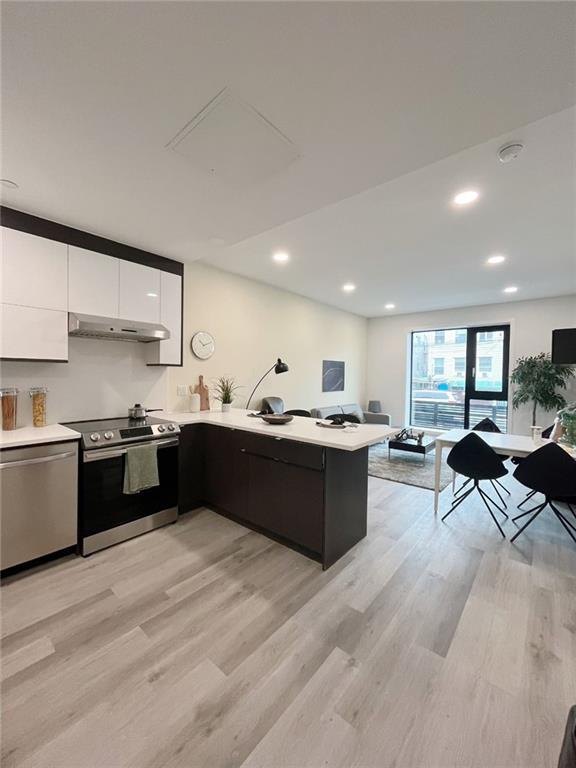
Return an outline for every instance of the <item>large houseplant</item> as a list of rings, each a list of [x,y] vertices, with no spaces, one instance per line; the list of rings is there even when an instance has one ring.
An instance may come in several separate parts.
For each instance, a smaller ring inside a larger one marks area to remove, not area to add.
[[[575,374],[574,366],[560,366],[553,363],[548,353],[541,353],[537,355],[519,358],[509,380],[515,385],[512,402],[515,409],[529,402],[532,406],[532,425],[536,426],[536,415],[538,406],[546,411],[555,411],[563,407],[566,403],[565,397],[556,390],[566,388],[569,380]]]

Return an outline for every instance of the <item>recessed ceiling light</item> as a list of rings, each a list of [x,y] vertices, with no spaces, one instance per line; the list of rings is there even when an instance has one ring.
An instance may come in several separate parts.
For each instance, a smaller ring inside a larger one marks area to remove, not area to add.
[[[273,254],[273,260],[278,263],[285,263],[289,261],[290,257],[288,253],[284,251],[278,251]]]
[[[342,285],[342,290],[345,292],[351,292],[355,291],[356,287],[356,285],[352,283],[346,283]]]
[[[503,263],[506,259],[506,256],[505,256],[501,254],[494,254],[488,258],[486,263],[490,265],[495,265]]]
[[[0,179],[0,185],[5,189],[15,190],[19,189],[19,185],[15,182],[11,180],[7,179]]]
[[[391,310],[395,309],[395,306],[397,306],[393,303],[388,303],[385,305],[385,309],[387,310]]]
[[[466,205],[476,201],[479,197],[479,193],[475,190],[465,190],[455,195],[453,201],[455,205],[460,206]]]
[[[149,297],[155,298],[159,295],[157,293],[153,292],[148,292],[146,295]]]
[[[509,286],[504,289],[503,290],[504,293],[506,293],[510,294],[515,293],[518,291],[518,287],[516,286]]]

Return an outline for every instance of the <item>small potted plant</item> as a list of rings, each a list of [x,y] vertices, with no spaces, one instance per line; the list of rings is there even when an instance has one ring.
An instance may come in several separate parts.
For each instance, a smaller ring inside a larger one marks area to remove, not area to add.
[[[221,403],[221,408],[224,413],[229,412],[234,398],[234,393],[240,387],[235,384],[235,380],[233,378],[223,377],[218,377],[214,386],[214,398]]]

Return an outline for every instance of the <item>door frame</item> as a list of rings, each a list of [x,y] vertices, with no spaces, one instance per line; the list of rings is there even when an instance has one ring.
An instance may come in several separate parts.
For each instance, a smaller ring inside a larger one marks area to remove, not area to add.
[[[413,404],[412,391],[414,338],[415,334],[438,331],[463,330],[467,331],[466,348],[466,364],[464,388],[464,428],[469,429],[470,416],[469,411],[470,400],[505,400],[507,404],[507,428],[510,427],[511,410],[508,396],[509,392],[509,381],[511,334],[513,322],[505,322],[476,325],[454,325],[416,329],[409,332],[407,351],[409,363],[407,367],[408,375],[406,379],[406,402],[408,406],[405,410],[406,420],[411,426],[413,422]],[[474,377],[473,370],[475,365],[476,349],[476,332],[504,331],[502,388],[499,392],[474,390]],[[470,340],[473,335],[475,341],[471,345]]]
[[[464,429],[470,429],[470,400],[505,400],[509,409],[508,396],[509,386],[510,328],[509,324],[489,325],[467,327],[465,392],[464,407]],[[497,332],[501,330],[504,334],[502,356],[503,361],[502,370],[502,386],[500,390],[475,390],[475,374],[477,343],[478,334],[484,332]]]

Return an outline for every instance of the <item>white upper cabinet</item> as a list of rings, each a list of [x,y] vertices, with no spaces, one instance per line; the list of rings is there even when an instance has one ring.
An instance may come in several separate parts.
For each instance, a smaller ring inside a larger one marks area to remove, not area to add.
[[[114,318],[119,318],[119,295],[120,265],[118,259],[102,254],[73,246],[69,246],[68,259],[68,307],[70,312]]]
[[[6,304],[0,304],[0,358],[9,359],[55,361],[68,361],[68,316],[66,312],[25,306]]]
[[[55,310],[67,311],[68,294],[67,285],[67,245],[56,241],[50,240],[16,230],[2,227],[2,259],[0,264],[1,276],[1,301],[8,304]]]
[[[164,341],[149,343],[149,364],[170,365],[181,365],[182,297],[182,276],[166,272],[161,272],[160,322],[170,331],[170,338]]]
[[[161,274],[159,270],[136,263],[120,260],[120,283],[119,316],[122,319],[154,323],[160,323],[160,312]]]
[[[147,359],[152,364],[181,366],[182,276],[137,263],[8,228],[1,227],[2,247],[0,251],[0,358],[31,360],[68,360],[68,312],[147,323],[160,323],[170,330],[170,338],[163,342],[150,342]]]

